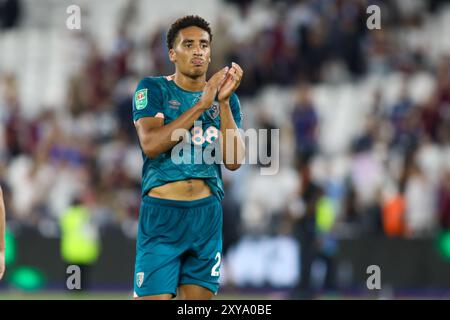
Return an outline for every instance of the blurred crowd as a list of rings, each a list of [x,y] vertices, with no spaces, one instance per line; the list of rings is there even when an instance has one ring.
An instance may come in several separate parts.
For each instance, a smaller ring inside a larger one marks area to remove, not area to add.
[[[317,231],[321,234],[321,248],[326,252],[334,249],[329,234],[348,235],[373,233],[404,237],[429,236],[441,229],[450,229],[450,56],[430,57],[426,48],[410,49],[399,46],[395,37],[395,30],[409,27],[420,28],[426,16],[438,12],[442,1],[411,1],[411,6],[392,2],[356,0],[338,1],[309,0],[305,1],[275,1],[262,5],[256,1],[230,1],[230,8],[213,23],[213,70],[232,61],[239,63],[246,72],[238,93],[243,99],[251,99],[271,85],[295,89],[295,103],[288,117],[292,130],[289,148],[296,150],[291,169],[297,182],[293,201],[283,208],[280,215],[269,215],[269,219],[278,219],[276,232],[293,232],[306,241],[315,241]],[[140,78],[149,75],[167,75],[173,73],[173,64],[168,60],[165,39],[168,24],[149,31],[146,41],[132,37],[129,24],[136,11],[132,1],[120,20],[112,51],[105,54],[100,51],[90,33],[80,33],[78,41],[88,48],[84,65],[71,76],[62,113],[43,105],[41,113],[34,117],[27,116],[27,106],[21,104],[18,80],[15,74],[0,73],[0,182],[4,189],[9,222],[38,228],[43,232],[51,232],[51,226],[72,203],[81,201],[90,209],[93,218],[101,227],[118,226],[131,235],[137,220],[140,201],[141,155],[131,115],[132,93]],[[383,106],[383,91],[375,91],[370,114],[363,125],[364,129],[352,142],[345,154],[347,169],[338,177],[324,173],[321,179],[316,179],[315,170],[323,159],[330,162],[335,160],[322,153],[318,135],[322,127],[313,93],[316,85],[323,83],[356,82],[373,74],[384,76],[399,71],[407,78],[420,70],[430,73],[435,80],[435,88],[424,104],[417,105],[405,89],[395,105]],[[249,210],[244,196],[237,197],[240,184],[226,177],[227,196],[224,201],[225,249],[247,231],[245,224]],[[381,30],[368,30],[366,9],[369,4],[378,4],[384,13]],[[269,118],[256,119],[258,128],[277,128],[276,124]],[[145,56],[144,63],[136,68],[136,56]]]
[[[392,105],[384,106],[381,99],[382,92],[375,91],[372,105],[363,125],[362,132],[354,138],[346,155],[347,173],[334,181],[331,173],[321,182],[330,189],[328,194],[341,205],[342,217],[344,221],[362,223],[370,231],[383,232],[389,235],[408,236],[431,234],[439,228],[448,229],[450,216],[449,206],[450,156],[450,56],[441,59],[433,72],[436,82],[435,87],[422,105],[415,103],[407,92],[404,80],[399,99]],[[316,160],[323,160],[317,138],[320,124],[308,86],[301,86],[292,118],[292,125],[294,129],[299,170],[309,170]]]

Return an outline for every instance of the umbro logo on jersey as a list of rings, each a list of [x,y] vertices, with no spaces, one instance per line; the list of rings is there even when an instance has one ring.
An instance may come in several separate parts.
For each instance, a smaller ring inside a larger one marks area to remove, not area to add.
[[[174,109],[178,109],[181,104],[176,100],[170,100],[169,103],[170,106],[169,107]]]

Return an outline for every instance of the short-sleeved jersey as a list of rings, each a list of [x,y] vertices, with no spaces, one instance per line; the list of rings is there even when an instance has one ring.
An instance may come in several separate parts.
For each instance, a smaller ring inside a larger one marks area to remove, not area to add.
[[[217,145],[216,139],[220,131],[220,118],[219,103],[215,103],[199,117],[191,129],[188,139],[181,142],[171,149],[151,159],[142,152],[143,157],[142,180],[142,196],[146,195],[152,188],[171,182],[189,179],[203,179],[210,188],[213,194],[221,201],[224,195],[220,163],[210,161],[215,155],[214,146]],[[138,119],[145,117],[159,117],[164,119],[164,126],[173,121],[186,111],[195,105],[200,99],[202,92],[191,92],[178,87],[170,77],[148,77],[141,80],[138,85],[133,100],[133,119],[136,123]],[[230,99],[230,106],[237,128],[241,128],[241,112],[240,105],[237,95],[233,93]],[[190,152],[184,152],[189,149],[184,148],[190,146]],[[201,155],[211,155],[205,158]]]

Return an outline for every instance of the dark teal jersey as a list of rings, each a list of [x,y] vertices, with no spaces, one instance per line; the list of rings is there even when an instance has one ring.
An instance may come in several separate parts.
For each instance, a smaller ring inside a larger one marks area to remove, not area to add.
[[[192,127],[188,139],[176,145],[173,150],[169,150],[152,159],[148,158],[143,152],[142,187],[142,196],[146,195],[152,188],[171,182],[195,178],[204,180],[211,189],[212,193],[221,201],[224,195],[220,163],[212,163],[211,158],[215,156],[215,143],[220,131],[220,117],[219,106],[216,101],[209,109],[204,112]],[[164,126],[176,119],[187,110],[194,106],[199,100],[202,92],[190,92],[179,87],[168,77],[148,77],[141,80],[137,87],[133,101],[133,121],[146,117],[159,117],[164,119]],[[240,105],[237,95],[233,93],[230,99],[230,105],[234,119],[238,128],[241,128],[241,114]],[[211,155],[209,160],[201,155]],[[190,147],[190,149],[181,148],[181,146]],[[183,149],[178,152],[171,152],[179,149]]]

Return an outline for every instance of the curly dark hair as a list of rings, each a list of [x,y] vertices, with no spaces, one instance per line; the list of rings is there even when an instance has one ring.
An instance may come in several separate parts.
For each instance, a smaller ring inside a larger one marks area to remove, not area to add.
[[[195,26],[200,28],[208,32],[211,42],[212,40],[212,33],[208,22],[199,16],[189,15],[190,16],[185,16],[176,20],[171,26],[167,34],[166,42],[169,50],[173,48],[174,42],[180,30],[188,27]]]

